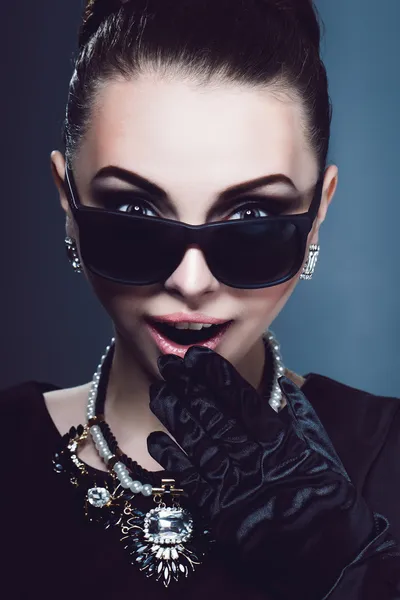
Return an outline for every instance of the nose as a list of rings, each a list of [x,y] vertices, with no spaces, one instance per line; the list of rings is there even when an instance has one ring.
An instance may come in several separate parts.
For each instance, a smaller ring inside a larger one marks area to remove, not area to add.
[[[219,286],[219,282],[212,274],[208,266],[203,253],[197,246],[190,246],[187,250],[180,264],[164,284],[166,289],[187,299],[187,301],[195,301],[204,295],[216,291]]]

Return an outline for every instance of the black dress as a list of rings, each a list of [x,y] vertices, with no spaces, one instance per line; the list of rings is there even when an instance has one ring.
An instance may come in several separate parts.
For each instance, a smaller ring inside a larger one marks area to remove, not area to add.
[[[170,585],[167,589],[159,582],[146,578],[131,565],[120,541],[117,528],[106,529],[84,521],[82,507],[77,505],[73,486],[53,471],[52,456],[60,441],[60,436],[46,408],[43,393],[58,388],[50,384],[28,382],[0,393],[1,453],[1,472],[0,513],[2,520],[0,532],[1,547],[0,596],[6,600],[34,598],[47,599],[108,599],[131,598],[135,600],[185,598],[195,600],[228,598],[232,600],[267,600],[266,593],[253,588],[243,572],[216,552],[185,580]],[[371,510],[382,514],[389,520],[393,537],[400,541],[400,399],[373,395],[350,387],[324,376],[312,373],[305,376],[306,380],[302,390],[314,407],[355,485],[361,490]],[[150,507],[151,499],[141,497],[138,501],[146,512]],[[105,475],[101,472],[90,469],[99,485]],[[299,590],[298,600],[307,600],[306,590]],[[287,419],[287,407],[278,414]]]

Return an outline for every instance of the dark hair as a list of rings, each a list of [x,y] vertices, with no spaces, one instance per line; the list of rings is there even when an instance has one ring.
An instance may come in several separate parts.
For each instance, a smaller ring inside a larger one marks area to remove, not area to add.
[[[79,51],[70,85],[64,132],[66,154],[70,159],[89,123],[92,100],[99,85],[110,77],[120,76],[130,78],[152,70],[165,76],[180,75],[201,85],[223,82],[235,82],[255,88],[268,86],[274,94],[300,98],[305,111],[304,127],[308,142],[315,152],[321,169],[325,169],[329,144],[332,113],[326,70],[320,56],[320,30],[319,17],[312,0],[88,0],[79,37]]]

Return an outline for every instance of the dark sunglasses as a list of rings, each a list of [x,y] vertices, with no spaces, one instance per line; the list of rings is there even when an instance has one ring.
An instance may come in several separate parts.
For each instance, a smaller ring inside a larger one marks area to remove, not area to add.
[[[216,222],[197,226],[159,217],[138,216],[106,209],[85,206],[81,204],[71,168],[66,164],[66,191],[71,210],[79,230],[80,253],[85,266],[94,274],[121,284],[142,286],[161,283],[167,280],[180,264],[189,246],[196,245],[200,248],[214,277],[227,286],[246,289],[265,288],[281,284],[289,280],[300,270],[305,257],[307,238],[320,205],[324,176],[323,171],[317,182],[313,199],[307,213]]]

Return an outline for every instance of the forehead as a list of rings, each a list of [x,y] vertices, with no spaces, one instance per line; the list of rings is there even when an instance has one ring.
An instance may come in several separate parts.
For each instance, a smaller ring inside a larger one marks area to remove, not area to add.
[[[172,192],[178,181],[183,186],[195,183],[209,188],[210,193],[241,181],[255,178],[271,173],[283,173],[293,178],[300,187],[308,187],[313,180],[313,156],[307,145],[302,126],[301,103],[277,97],[269,89],[257,90],[235,84],[222,84],[211,86],[201,86],[179,79],[164,79],[153,76],[145,76],[135,80],[109,80],[101,86],[95,100],[89,128],[82,147],[82,160],[92,173],[109,164],[137,172]]]

